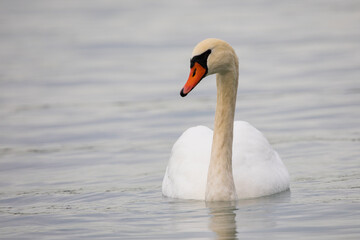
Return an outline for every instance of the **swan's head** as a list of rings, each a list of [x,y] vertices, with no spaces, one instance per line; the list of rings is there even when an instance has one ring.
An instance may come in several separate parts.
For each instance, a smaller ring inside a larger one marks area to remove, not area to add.
[[[181,96],[184,97],[205,77],[212,74],[218,73],[222,74],[231,71],[237,72],[238,66],[238,61],[235,52],[231,46],[226,42],[222,40],[218,39],[210,38],[211,39],[206,39],[197,44],[193,51],[192,56],[190,62],[190,72],[189,77],[186,83],[180,93]]]

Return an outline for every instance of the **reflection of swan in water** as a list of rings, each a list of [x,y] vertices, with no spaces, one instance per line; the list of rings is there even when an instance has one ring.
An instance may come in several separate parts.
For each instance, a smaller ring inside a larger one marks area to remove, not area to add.
[[[278,224],[277,214],[278,208],[283,206],[282,203],[286,206],[290,201],[291,191],[286,191],[281,193],[261,198],[241,200],[236,202],[206,202],[206,207],[209,208],[209,229],[215,233],[218,239],[241,239],[244,232],[244,237],[248,238],[247,233],[256,232],[265,239],[267,240],[269,232],[263,230],[266,229],[272,233]]]
[[[233,239],[237,239],[236,234],[237,236],[236,215],[236,202],[207,202],[206,205],[209,209],[211,214],[210,219],[209,228],[217,235],[217,239],[225,239],[229,240]]]
[[[172,154],[163,180],[162,191],[165,196],[176,198],[205,200],[210,201],[232,201],[237,199],[254,198],[273,194],[287,190],[289,186],[289,176],[287,170],[277,152],[273,150],[269,143],[262,133],[248,123],[240,121],[234,122],[234,118],[238,81],[238,60],[234,50],[228,43],[217,39],[206,39],[195,47],[191,61],[191,70],[189,78],[181,92],[181,96],[185,96],[205,77],[211,74],[216,74],[217,86],[217,103],[215,115],[214,131],[204,126],[193,127],[184,132],[174,145],[172,149]]]

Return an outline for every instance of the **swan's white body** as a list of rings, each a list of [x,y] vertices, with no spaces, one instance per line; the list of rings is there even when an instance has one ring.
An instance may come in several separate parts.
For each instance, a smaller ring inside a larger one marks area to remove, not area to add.
[[[217,106],[215,116],[214,132],[208,128],[203,126],[194,127],[185,131],[173,146],[171,155],[162,184],[162,191],[164,195],[172,198],[193,199],[212,201],[230,201],[238,199],[252,198],[274,194],[289,189],[289,174],[278,154],[272,148],[262,133],[248,123],[241,121],[233,122],[234,118],[238,77],[238,66],[236,54],[226,42],[216,39],[207,39],[197,45],[194,50],[193,55],[195,60],[201,64],[193,64],[189,78],[181,93],[184,97],[206,75],[217,73]],[[196,78],[196,72],[204,73],[203,77],[193,80],[191,76]],[[205,64],[201,57],[207,52]],[[201,66],[206,66],[203,72]]]
[[[258,130],[248,123],[243,121],[235,121],[234,126],[233,155],[232,162],[233,175],[238,199],[253,198],[269,195],[289,189],[289,176],[287,170],[276,151],[274,151],[265,137]],[[167,167],[162,186],[163,195],[174,198],[191,199],[204,200],[212,143],[213,131],[204,125],[187,129],[176,142],[173,147],[170,160]]]

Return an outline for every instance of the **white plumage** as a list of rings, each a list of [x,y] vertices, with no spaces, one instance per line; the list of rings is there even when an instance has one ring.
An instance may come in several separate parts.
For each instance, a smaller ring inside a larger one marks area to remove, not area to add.
[[[262,133],[248,123],[243,121],[234,121],[234,128],[233,151],[232,166],[235,186],[237,195],[239,199],[252,198],[269,195],[289,189],[289,175],[277,152],[273,150],[269,143]],[[213,132],[212,130],[204,126],[198,126],[187,129],[176,142],[172,149],[171,155],[162,184],[162,191],[165,196],[176,198],[204,200],[207,180],[207,176],[210,160]]]

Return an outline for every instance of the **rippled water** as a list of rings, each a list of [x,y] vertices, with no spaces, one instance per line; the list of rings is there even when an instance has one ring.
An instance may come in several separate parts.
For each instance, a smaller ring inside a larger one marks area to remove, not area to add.
[[[360,239],[360,62],[360,3],[356,1],[340,1],[58,1],[1,1],[0,6],[0,239],[183,239],[187,238],[198,239]],[[161,194],[161,183],[172,145],[182,132],[189,127],[200,124],[212,127],[216,98],[214,77],[207,78],[187,98],[180,98],[179,92],[188,76],[190,54],[195,44],[206,37],[221,38],[231,43],[238,53],[240,62],[240,79],[236,118],[249,121],[264,133],[282,157],[291,175],[291,191],[268,197],[240,201],[235,205],[163,198]]]

